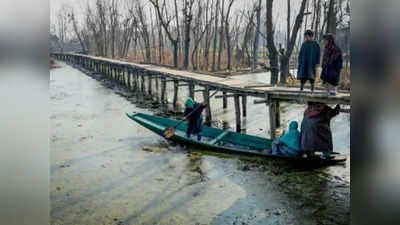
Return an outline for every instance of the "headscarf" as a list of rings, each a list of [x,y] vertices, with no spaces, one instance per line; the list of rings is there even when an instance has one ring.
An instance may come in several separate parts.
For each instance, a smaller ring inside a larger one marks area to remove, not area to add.
[[[305,115],[309,118],[313,118],[318,117],[320,113],[321,113],[325,106],[325,104],[321,103],[310,103],[308,107],[305,112]]]
[[[334,36],[331,34],[325,34],[323,38],[329,42],[325,45],[323,57],[323,65],[329,65],[335,62],[339,57],[341,53],[341,49],[336,45]]]
[[[298,129],[298,124],[296,121],[292,121],[289,126],[289,130],[285,135],[280,138],[280,141],[284,143],[290,148],[294,150],[300,150],[300,132],[296,129]]]
[[[194,103],[193,99],[189,97],[189,99],[188,97],[185,103],[185,106],[188,107],[189,107],[193,108],[194,104]]]

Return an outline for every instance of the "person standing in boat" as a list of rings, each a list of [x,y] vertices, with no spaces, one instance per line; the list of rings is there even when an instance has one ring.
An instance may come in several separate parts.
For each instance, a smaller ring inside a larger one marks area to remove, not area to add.
[[[193,100],[193,99],[189,97],[186,101],[185,104],[184,116],[183,120],[188,120],[188,124],[186,133],[186,137],[189,138],[191,137],[191,134],[197,134],[197,140],[201,142],[201,134],[203,122],[202,113],[203,109],[207,106],[203,103],[198,103]],[[194,112],[190,115],[188,115],[192,112]],[[192,111],[195,110],[195,112]]]
[[[298,130],[298,124],[296,121],[292,121],[289,126],[289,131],[280,138],[275,140],[272,144],[272,154],[277,155],[282,155],[287,156],[294,157],[299,155],[300,147],[300,133]]]
[[[323,36],[325,44],[322,67],[321,78],[326,86],[327,84],[328,91],[330,95],[336,95],[336,86],[338,86],[340,78],[340,72],[342,68],[343,61],[342,60],[342,52],[340,48],[336,45],[335,40],[333,34],[327,34]]]
[[[307,30],[304,34],[305,40],[301,47],[301,49],[298,57],[298,61],[299,65],[298,66],[297,79],[301,81],[300,91],[303,91],[305,83],[308,81],[311,83],[311,91],[314,91],[314,86],[316,75],[316,69],[320,62],[320,47],[318,43],[313,39],[314,35],[313,31]]]
[[[331,133],[330,123],[332,118],[339,114],[340,106],[338,105],[333,109],[325,104],[323,103],[312,102],[308,102],[308,106],[304,113],[304,117],[301,124],[300,143],[300,149],[308,153],[323,152],[325,157],[329,157],[331,152],[333,151],[332,132]]]

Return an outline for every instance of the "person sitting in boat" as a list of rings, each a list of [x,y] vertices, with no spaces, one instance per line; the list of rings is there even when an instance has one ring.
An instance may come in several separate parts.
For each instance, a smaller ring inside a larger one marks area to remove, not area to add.
[[[186,100],[185,105],[184,116],[183,120],[188,120],[188,124],[186,134],[186,138],[190,138],[191,134],[197,134],[197,140],[201,142],[202,121],[203,123],[202,113],[203,109],[207,106],[203,103],[198,103],[196,102],[191,98],[190,97]],[[194,112],[191,114],[189,113]]]
[[[307,153],[312,154],[316,152],[323,152],[325,157],[330,157],[330,153],[333,151],[333,147],[332,134],[330,126],[330,122],[332,118],[339,114],[340,106],[338,105],[333,109],[327,105],[323,103],[312,102],[308,102],[308,106],[304,113],[304,117],[301,124],[300,143],[300,148]]]
[[[298,130],[298,124],[296,121],[292,121],[289,126],[289,131],[280,138],[275,140],[272,144],[272,154],[276,155],[280,155],[294,157],[299,155],[300,147],[299,142],[300,144],[300,133]]]

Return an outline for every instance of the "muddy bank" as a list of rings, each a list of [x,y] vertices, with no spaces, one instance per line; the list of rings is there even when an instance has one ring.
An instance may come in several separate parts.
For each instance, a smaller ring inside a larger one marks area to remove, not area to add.
[[[168,105],[161,107],[145,96],[138,95],[115,83],[108,81],[98,74],[85,74],[78,70],[59,62],[62,68],[51,71],[50,96],[52,111],[50,118],[51,124],[50,156],[51,166],[51,224],[202,224],[349,224],[349,184],[346,173],[350,168],[343,166],[313,170],[302,170],[277,162],[250,157],[212,153],[165,141],[151,132],[135,123],[125,116],[126,112],[138,112],[163,115],[178,118],[182,115],[172,111]],[[246,127],[246,132],[253,134],[258,132],[266,136],[265,123],[257,125],[266,118],[261,115],[253,117],[249,123],[251,127]],[[216,126],[231,126],[232,122],[231,111],[223,112],[217,109],[213,114]],[[288,108],[284,119],[289,120],[296,116],[296,109]],[[249,108],[254,113],[260,108]],[[211,104],[219,104],[218,100]]]

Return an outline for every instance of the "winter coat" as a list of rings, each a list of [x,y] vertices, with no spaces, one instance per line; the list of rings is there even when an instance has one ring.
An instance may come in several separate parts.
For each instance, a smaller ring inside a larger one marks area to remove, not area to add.
[[[300,144],[299,146],[300,140],[300,132],[296,129],[298,129],[298,123],[294,121],[290,123],[289,127],[289,131],[284,135],[279,140],[290,148],[296,151],[300,150]]]
[[[301,124],[300,144],[300,148],[305,151],[309,151],[314,152],[318,151],[323,152],[332,152],[333,150],[332,135],[330,127],[330,122],[333,117],[339,114],[340,109],[338,106],[334,109],[330,108],[329,106],[325,105],[321,111],[317,114],[311,116],[305,111],[303,120]]]
[[[298,61],[299,65],[298,66],[297,79],[301,80],[306,78],[315,80],[316,73],[315,69],[316,65],[320,64],[320,48],[319,44],[315,41],[310,42],[306,41],[302,44],[302,46],[298,57]]]
[[[184,113],[184,115],[185,117],[194,110],[197,110],[187,118],[188,123],[187,132],[189,134],[197,134],[201,132],[202,130],[202,122],[203,124],[202,112],[205,107],[205,105],[198,103],[194,103],[194,105],[192,108],[186,107]]]
[[[342,54],[339,55],[339,56],[333,63],[325,65],[322,65],[321,78],[323,81],[328,83],[334,86],[336,86],[339,84],[340,76],[340,72],[342,68],[343,61],[342,58]]]

